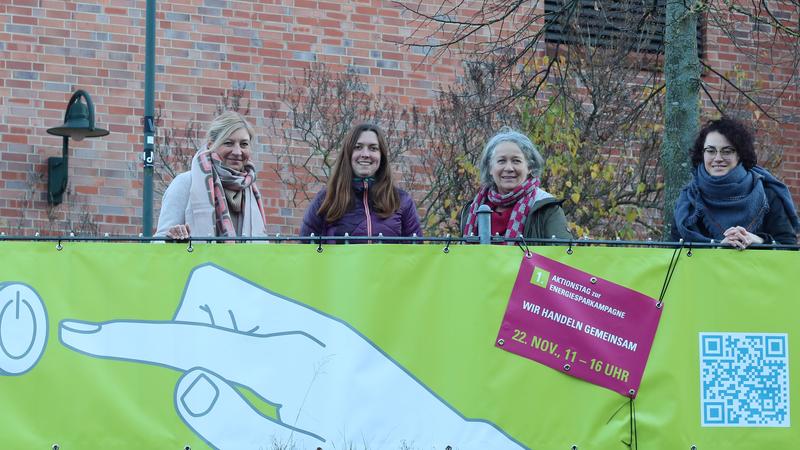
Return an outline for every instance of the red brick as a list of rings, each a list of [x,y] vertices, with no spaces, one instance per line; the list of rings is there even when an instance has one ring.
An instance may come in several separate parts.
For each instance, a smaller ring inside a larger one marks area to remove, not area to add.
[[[24,144],[28,143],[28,135],[18,135],[4,134],[0,140],[7,143],[15,143]]]
[[[94,99],[99,122],[113,133],[108,136],[75,144],[74,149],[97,151],[98,158],[71,158],[71,201],[74,208],[90,211],[100,230],[115,234],[138,233],[141,220],[141,128],[144,49],[143,20],[113,2],[101,2],[110,23],[98,23],[96,14],[76,12],[76,3],[53,0],[15,0],[2,8],[6,22],[35,27],[30,35],[0,32],[7,56],[0,63],[0,100],[3,107],[20,109],[21,114],[6,115],[0,129],[0,224],[18,221],[30,236],[36,230],[64,231],[68,219],[65,205],[49,212],[45,197],[45,180],[35,184],[34,201],[24,204],[21,190],[8,190],[4,180],[27,181],[31,171],[42,181],[47,157],[60,154],[60,139],[46,134],[46,128],[61,122],[70,93],[79,88],[87,90]],[[163,112],[161,133],[171,128],[179,133],[189,121],[197,120],[204,126],[214,114],[222,92],[230,91],[237,81],[245,83],[252,98],[250,114],[264,143],[272,144],[268,124],[272,117],[288,118],[288,108],[278,98],[282,83],[300,79],[313,62],[293,60],[294,52],[309,52],[341,73],[348,65],[371,70],[364,78],[370,92],[383,94],[402,105],[428,108],[434,104],[437,89],[447,88],[460,73],[462,63],[452,55],[428,59],[391,41],[401,41],[417,26],[391,2],[355,1],[236,2],[235,9],[222,10],[227,24],[204,24],[198,8],[204,3],[200,0],[159,3],[157,101]],[[778,67],[758,67],[739,57],[739,51],[728,38],[711,27],[707,30],[706,63],[727,74],[740,70],[762,88],[777,92],[792,76]],[[291,206],[288,197],[291,190],[271,176],[278,165],[274,153],[259,154],[258,166],[265,175],[258,181],[269,209],[270,233],[295,234],[305,205]],[[766,125],[780,132],[771,142],[785,151],[781,174],[796,197],[800,194],[800,132],[796,124]],[[787,117],[799,117],[800,101],[796,86],[791,86],[776,108],[787,111]],[[97,33],[107,33],[108,41],[101,41],[92,58],[76,42],[93,44]],[[713,93],[728,88],[717,76],[707,73],[702,78]],[[381,51],[381,59],[399,62],[398,69],[377,68],[372,50]],[[191,15],[191,22],[171,22],[165,18],[168,11]],[[103,206],[121,207],[126,214],[102,215],[96,212]],[[325,54],[326,46],[342,46],[349,40],[345,55]],[[166,30],[187,31],[189,39],[166,39]],[[13,71],[35,72],[37,80],[14,79]],[[778,40],[771,44],[771,51],[788,51],[787,42]],[[441,2],[423,0],[423,5],[433,13]],[[219,44],[219,52],[202,48],[198,43]],[[130,179],[102,175],[106,173],[129,173]],[[280,145],[271,146],[268,151],[279,153],[287,151]],[[117,59],[115,54],[131,54],[131,61]],[[10,150],[12,145],[30,147],[30,151]],[[305,148],[290,149],[295,156],[305,153]],[[113,196],[118,189],[131,195]],[[292,217],[280,216],[287,207]],[[25,220],[20,220],[23,207],[26,211]],[[256,37],[261,46],[252,46]]]
[[[38,21],[35,17],[27,17],[18,15],[14,15],[12,21],[12,23],[16,24],[37,25]]]

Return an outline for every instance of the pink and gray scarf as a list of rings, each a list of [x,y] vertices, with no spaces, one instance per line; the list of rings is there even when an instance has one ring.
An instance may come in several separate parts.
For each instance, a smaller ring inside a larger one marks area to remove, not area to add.
[[[529,178],[512,191],[502,195],[489,186],[483,186],[478,192],[470,206],[467,220],[464,231],[465,237],[472,233],[477,234],[477,209],[487,201],[498,207],[513,207],[505,235],[506,238],[515,238],[523,235],[525,222],[533,206],[540,181],[538,178]]]
[[[220,157],[210,150],[197,152],[192,161],[191,174],[190,204],[192,215],[186,218],[193,236],[235,237],[239,235],[231,216],[231,211],[239,210],[241,217],[241,236],[266,236],[265,218],[260,194],[255,183],[255,169],[252,163],[246,162],[243,173],[222,165]]]

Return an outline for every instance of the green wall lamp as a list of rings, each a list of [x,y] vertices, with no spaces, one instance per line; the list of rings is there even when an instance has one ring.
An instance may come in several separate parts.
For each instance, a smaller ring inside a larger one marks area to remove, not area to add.
[[[88,93],[82,90],[77,90],[70,99],[67,106],[63,125],[48,129],[49,134],[63,137],[62,157],[48,157],[48,204],[55,205],[62,203],[64,193],[66,189],[68,176],[68,161],[69,137],[79,142],[85,138],[99,137],[108,135],[109,131],[95,126],[95,117],[93,103]],[[79,102],[82,97],[85,102]]]

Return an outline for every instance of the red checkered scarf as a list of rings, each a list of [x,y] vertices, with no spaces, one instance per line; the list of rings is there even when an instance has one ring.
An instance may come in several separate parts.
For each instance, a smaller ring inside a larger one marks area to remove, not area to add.
[[[489,186],[483,186],[476,195],[470,207],[466,224],[464,230],[464,235],[477,234],[477,209],[487,200],[494,205],[502,207],[513,207],[505,234],[505,238],[515,238],[521,236],[524,231],[525,221],[534,204],[538,187],[540,183],[539,178],[529,178],[508,194],[500,194],[493,188]]]
[[[255,168],[250,162],[246,163],[243,172],[236,171],[222,165],[219,155],[209,150],[197,152],[192,161],[191,173],[190,204],[193,217],[186,217],[193,236],[237,237],[236,227],[232,220],[224,189],[242,192],[244,196],[240,214],[242,214],[242,236],[264,236],[266,232],[261,196],[255,183]]]

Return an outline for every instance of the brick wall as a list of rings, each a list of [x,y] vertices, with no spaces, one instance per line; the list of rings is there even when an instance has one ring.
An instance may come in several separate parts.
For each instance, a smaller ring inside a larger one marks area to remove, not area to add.
[[[711,68],[703,71],[703,78],[709,90],[723,107],[750,122],[754,127],[759,164],[779,167],[777,175],[790,187],[796,205],[800,205],[800,94],[798,73],[792,71],[792,66],[797,64],[797,38],[790,39],[780,35],[775,39],[772,27],[756,24],[744,14],[729,13],[706,20],[704,60]],[[771,5],[774,14],[788,23],[797,23],[799,19],[797,7],[792,11],[789,3],[778,3]],[[714,107],[708,99],[704,99],[703,108],[715,117]],[[761,111],[747,100],[748,95],[765,107]],[[737,91],[726,79],[735,82],[743,91]],[[716,24],[724,24],[725,32]]]
[[[143,114],[145,0],[66,1],[50,0],[6,0],[0,4],[0,230],[8,234],[60,234],[71,230],[84,233],[123,235],[141,233],[141,118]],[[276,159],[268,137],[271,117],[286,113],[278,97],[281,81],[303,76],[303,69],[318,61],[339,72],[350,66],[364,77],[371,91],[391,97],[402,105],[431,106],[436,90],[451,83],[460,75],[460,62],[448,54],[435,59],[425,58],[422,52],[394,44],[412,34],[415,24],[390,1],[283,1],[182,0],[158,2],[156,105],[163,112],[161,129],[184,129],[192,120],[205,124],[214,114],[221,95],[245,86],[251,119],[261,138],[255,153],[271,233],[294,234],[298,229],[304,205],[292,206],[288,190],[275,179]],[[63,204],[52,208],[46,202],[46,158],[61,154],[61,139],[47,134],[46,129],[61,124],[67,101],[75,89],[86,89],[94,100],[98,125],[110,129],[110,136],[71,143],[68,193]],[[772,143],[784,150],[782,177],[790,183],[796,200],[800,200],[800,131],[797,126],[800,103],[796,84],[779,106],[786,125],[774,126]],[[722,44],[707,43],[707,61],[727,69],[734,51],[725,47],[720,36],[708,33]],[[772,83],[787,75],[769,66],[740,68],[745,78]]]
[[[141,117],[143,113],[145,1],[109,1],[95,2],[11,0],[0,5],[0,135],[0,230],[13,234],[60,233],[69,230],[132,235],[141,231]],[[158,1],[156,105],[163,112],[161,128],[183,129],[193,119],[205,124],[213,115],[221,95],[236,87],[246,87],[252,122],[262,137],[255,154],[261,175],[273,173],[269,142],[265,138],[270,116],[282,107],[276,98],[281,80],[303,76],[302,70],[317,61],[337,72],[351,66],[368,79],[370,89],[395,97],[402,104],[430,104],[437,86],[450,83],[458,71],[458,62],[446,58],[427,64],[420,55],[394,45],[410,33],[409,23],[391,1],[203,1]],[[71,143],[69,190],[63,205],[53,208],[46,203],[46,158],[61,154],[61,139],[47,134],[46,129],[60,124],[70,94],[77,88],[89,91],[96,106],[97,123],[112,132],[108,137]],[[265,198],[270,232],[296,233],[302,207],[294,208],[287,202],[288,194],[276,181],[265,175],[259,183]]]

